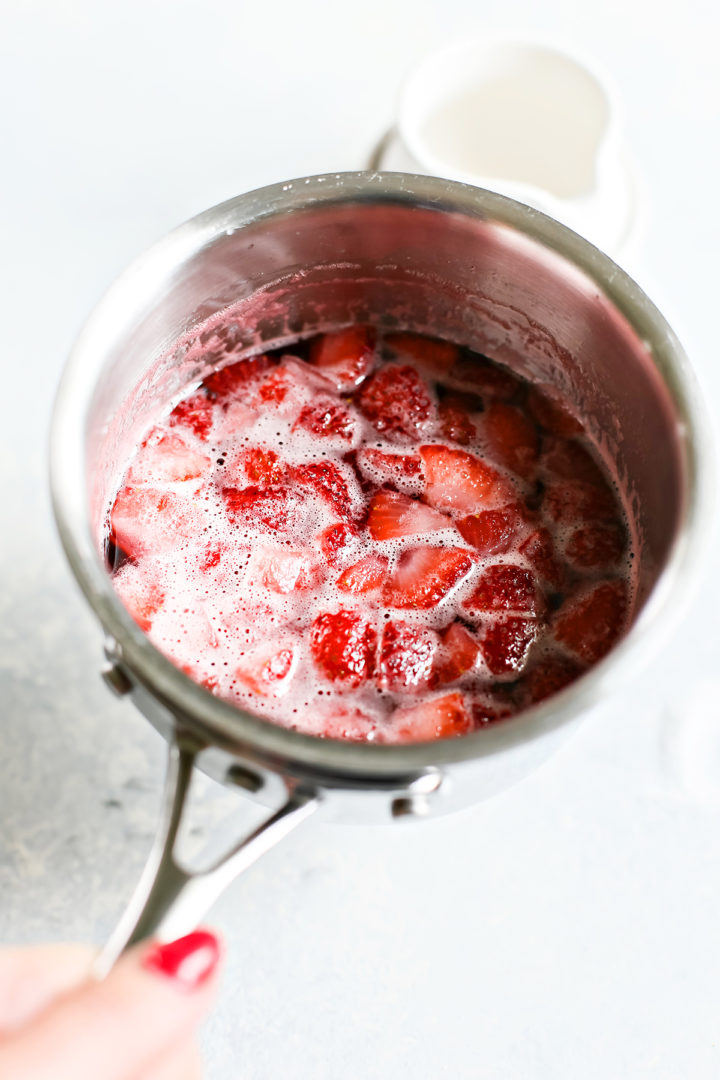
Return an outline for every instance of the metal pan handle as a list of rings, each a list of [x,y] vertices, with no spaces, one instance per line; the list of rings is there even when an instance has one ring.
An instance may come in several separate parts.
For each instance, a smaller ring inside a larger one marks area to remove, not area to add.
[[[94,974],[102,979],[126,949],[149,936],[170,942],[195,928],[223,891],[236,877],[313,813],[320,803],[317,792],[298,786],[288,787],[288,799],[283,806],[206,870],[194,873],[179,864],[175,850],[196,757],[201,748],[192,740],[177,732],[174,741],[170,744],[161,819],[154,843],[136,890],[121,920],[95,963]]]

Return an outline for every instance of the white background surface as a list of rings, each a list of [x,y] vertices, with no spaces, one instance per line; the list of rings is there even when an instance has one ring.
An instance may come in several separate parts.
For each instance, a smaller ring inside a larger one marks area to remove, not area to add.
[[[70,344],[94,302],[129,260],[175,224],[217,201],[262,184],[320,171],[360,167],[392,117],[397,88],[408,67],[433,47],[487,28],[537,31],[584,49],[613,75],[626,105],[628,142],[646,187],[648,230],[633,271],[683,338],[715,413],[720,409],[720,368],[717,361],[720,86],[716,53],[720,27],[716,6],[696,0],[672,6],[613,0],[604,3],[369,0],[361,4],[125,1],[111,6],[83,0],[5,0],[0,9],[0,203],[3,397],[0,450],[2,480],[0,626],[0,938],[14,942],[67,938],[103,940],[121,911],[147,852],[157,811],[163,756],[161,741],[129,705],[111,699],[98,680],[100,638],[65,567],[52,527],[45,482],[45,440],[53,391]],[[237,883],[215,910],[230,947],[221,1001],[203,1036],[212,1079],[474,1077],[570,1080],[711,1078],[720,1075],[720,636],[718,625],[720,558],[712,552],[690,614],[647,671],[542,772],[494,801],[447,820],[389,828],[339,828],[314,821]],[[236,804],[233,795],[207,787],[196,833]]]

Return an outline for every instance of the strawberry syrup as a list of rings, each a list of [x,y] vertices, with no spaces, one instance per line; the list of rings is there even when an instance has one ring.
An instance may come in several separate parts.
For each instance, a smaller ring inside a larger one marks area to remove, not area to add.
[[[315,736],[382,742],[416,741],[464,734],[517,712],[565,687],[606,654],[628,624],[632,590],[630,534],[616,491],[577,419],[567,408],[485,357],[428,337],[353,326],[268,353],[247,357],[211,374],[148,433],[129,465],[108,515],[106,549],[114,584],[127,609],[161,652],[212,693],[275,722]]]

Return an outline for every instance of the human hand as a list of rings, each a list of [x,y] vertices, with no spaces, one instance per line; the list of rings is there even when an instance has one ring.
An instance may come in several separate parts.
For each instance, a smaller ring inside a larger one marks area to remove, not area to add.
[[[0,1076],[5,1080],[199,1080],[203,1072],[194,1039],[196,1029],[210,1007],[216,990],[220,945],[215,935],[203,929],[168,945],[144,942],[124,954],[103,982],[91,977],[94,951],[83,946],[43,946],[0,950]]]

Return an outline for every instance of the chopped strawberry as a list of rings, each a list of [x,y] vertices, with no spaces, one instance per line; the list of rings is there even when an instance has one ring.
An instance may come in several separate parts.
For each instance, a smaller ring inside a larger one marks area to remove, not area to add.
[[[482,574],[472,595],[462,603],[465,608],[475,614],[506,612],[515,612],[533,616],[539,613],[541,605],[534,575],[528,569],[512,564],[497,563],[487,568]]]
[[[555,438],[546,440],[541,462],[543,467],[551,480],[558,479],[583,482],[601,487],[606,486],[607,482],[601,468],[585,447],[576,439]]]
[[[297,666],[299,648],[295,644],[285,642],[271,641],[264,642],[245,653],[235,672],[236,679],[247,689],[264,697],[283,697],[288,691]]]
[[[275,368],[258,383],[251,386],[246,403],[261,413],[276,412],[284,418],[297,419],[303,410],[314,401],[318,395],[326,396],[333,393],[333,386],[330,380],[300,360],[286,354]]]
[[[250,581],[258,581],[267,588],[276,593],[285,594],[309,589],[317,585],[320,574],[314,551],[310,548],[294,549],[286,547],[276,548],[260,548],[254,549],[248,565],[248,577]]]
[[[374,675],[377,635],[373,626],[357,611],[342,609],[336,612],[320,614],[313,622],[310,633],[310,648],[316,664],[328,679],[355,688]]]
[[[508,482],[495,470],[475,456],[463,451],[449,448],[443,445],[424,445],[419,450],[425,469],[425,499],[432,506],[438,509],[455,510],[466,513],[475,513],[502,498],[506,501],[510,491]]]
[[[377,430],[391,439],[417,439],[433,415],[433,403],[426,385],[414,368],[406,365],[388,365],[374,372],[361,387],[357,395],[357,404],[363,414]]]
[[[331,565],[335,564],[341,551],[358,535],[357,530],[352,526],[346,523],[337,523],[328,527],[321,532],[319,538],[321,551]]]
[[[459,548],[421,546],[404,551],[399,558],[396,569],[383,588],[383,602],[390,607],[409,609],[428,609],[436,605],[469,573],[473,563],[467,551]]]
[[[582,672],[582,667],[570,658],[556,654],[543,658],[523,675],[520,694],[523,702],[527,704],[537,703],[549,697],[563,689],[577,678]]]
[[[428,368],[435,374],[447,373],[456,362],[459,356],[459,350],[457,346],[446,341],[413,333],[396,332],[386,334],[385,343],[394,353],[398,354],[403,358],[411,359]]]
[[[213,422],[213,402],[202,389],[191,397],[185,399],[178,403],[170,414],[168,421],[171,426],[189,427],[201,441],[207,441]]]
[[[124,486],[118,493],[110,516],[110,525],[115,544],[132,558],[164,552],[177,547],[199,531],[196,510],[191,500],[175,493],[147,487]]]
[[[455,692],[439,697],[435,697],[410,707],[396,709],[391,718],[393,727],[392,738],[397,741],[406,742],[419,742],[463,735],[473,730],[473,723],[462,694]]]
[[[559,588],[562,580],[562,568],[555,556],[553,541],[550,533],[546,528],[542,527],[533,532],[523,541],[518,550],[524,556],[543,579],[553,588]]]
[[[113,584],[127,610],[141,629],[147,633],[151,628],[154,617],[162,606],[165,598],[165,591],[153,577],[133,564],[126,564],[113,576]]]
[[[626,547],[626,531],[620,522],[604,524],[586,524],[575,530],[569,538],[565,547],[565,556],[576,566],[586,569],[597,569],[612,566],[619,561]]]
[[[389,485],[406,493],[415,494],[420,492],[422,484],[422,465],[419,457],[415,455],[391,454],[376,449],[364,447],[356,452],[355,459],[362,476],[377,485]]]
[[[583,426],[572,414],[566,404],[560,397],[556,389],[544,383],[542,389],[536,385],[529,387],[527,399],[527,409],[535,421],[547,430],[559,436],[572,437],[583,433]]]
[[[472,359],[461,359],[455,366],[452,372],[453,378],[459,381],[489,400],[508,401],[516,395],[521,386],[520,381],[506,368],[481,357],[476,357]]]
[[[314,434],[347,444],[352,443],[358,430],[358,424],[357,420],[344,405],[329,397],[323,396],[318,396],[302,410],[292,429],[293,432],[302,429]]]
[[[463,445],[468,445],[477,438],[477,429],[470,417],[466,401],[469,396],[458,393],[446,393],[438,406],[439,425],[441,434],[447,439]]]
[[[472,634],[459,622],[455,621],[448,626],[441,634],[441,647],[436,658],[433,674],[434,682],[438,685],[455,682],[474,668],[480,654],[480,646],[476,637]]]
[[[244,393],[266,376],[276,362],[263,354],[243,359],[220,370],[213,372],[205,378],[203,385],[212,397],[219,399],[222,403],[236,396],[242,398]]]
[[[205,573],[218,566],[221,561],[223,553],[223,549],[220,544],[211,542],[205,546],[204,553],[199,562],[199,568],[201,572]]]
[[[525,523],[517,503],[497,510],[487,510],[458,519],[455,524],[462,537],[482,554],[487,556],[507,553]]]
[[[532,475],[539,455],[540,441],[537,429],[521,410],[511,405],[495,402],[489,406],[483,417],[484,436],[492,456],[514,473],[526,479]]]
[[[383,585],[387,575],[388,559],[384,557],[375,555],[370,555],[363,558],[343,572],[337,579],[336,586],[340,591],[355,594],[362,594],[373,591]]]
[[[401,621],[391,621],[384,624],[381,638],[376,676],[377,684],[381,689],[398,692],[429,686],[433,670],[433,661],[438,641],[437,635],[431,630],[417,626],[413,626]]]
[[[501,675],[520,672],[525,665],[530,649],[538,634],[538,624],[536,620],[514,616],[507,616],[495,620],[487,626],[481,644],[482,652],[489,670],[496,675]]]
[[[220,491],[230,520],[237,525],[244,524],[254,526],[263,525],[275,531],[284,531],[291,525],[293,518],[289,490],[282,485],[266,486],[251,485],[242,489],[226,487]]]
[[[608,485],[599,486],[580,481],[565,481],[549,485],[546,489],[543,501],[543,507],[554,521],[562,525],[613,519],[617,517],[618,507],[614,494]]]
[[[346,481],[337,465],[329,461],[323,461],[295,466],[293,473],[294,480],[301,487],[309,488],[313,494],[320,497],[341,517],[348,518],[352,516],[353,506],[351,495]]]
[[[338,701],[325,709],[320,710],[319,721],[319,730],[308,731],[309,734],[318,734],[326,738],[359,742],[367,742],[382,741],[378,738],[380,725],[379,719],[360,708]],[[306,721],[304,717],[302,723],[297,725],[299,730],[307,731]]]
[[[418,500],[394,491],[382,490],[373,497],[370,504],[367,525],[370,534],[374,540],[381,541],[426,533],[453,527],[453,522],[449,517],[431,508]]]
[[[624,630],[628,608],[628,599],[626,586],[620,579],[600,584],[580,599],[567,602],[558,613],[555,626],[555,638],[581,659],[589,663],[596,662],[606,655]]]
[[[292,394],[293,386],[293,381],[286,368],[282,367],[274,371],[260,386],[252,403],[257,407],[264,405],[280,405]]]
[[[185,481],[198,478],[209,472],[212,463],[209,457],[194,450],[177,434],[166,432],[163,428],[155,427],[151,431],[134,458],[127,475],[129,484],[159,484]]]
[[[375,362],[375,350],[376,332],[374,327],[357,325],[342,330],[324,334],[314,339],[310,345],[309,362],[318,368],[334,382],[339,391],[347,392],[356,388],[371,371]]]
[[[286,467],[274,450],[254,446],[241,450],[237,457],[237,464],[242,470],[251,484],[263,486],[280,483],[284,479],[286,472]]]

